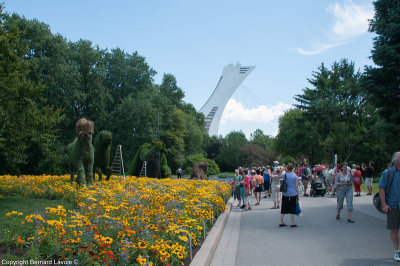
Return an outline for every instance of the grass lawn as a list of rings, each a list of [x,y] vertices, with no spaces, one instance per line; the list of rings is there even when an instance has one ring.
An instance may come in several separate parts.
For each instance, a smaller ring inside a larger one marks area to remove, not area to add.
[[[372,188],[372,193],[374,194],[378,192],[379,192],[378,184],[379,183],[374,181],[373,185],[372,186],[373,190]],[[361,185],[361,191],[367,193],[368,193],[368,190],[366,186],[365,187],[365,183],[364,183],[362,184]]]

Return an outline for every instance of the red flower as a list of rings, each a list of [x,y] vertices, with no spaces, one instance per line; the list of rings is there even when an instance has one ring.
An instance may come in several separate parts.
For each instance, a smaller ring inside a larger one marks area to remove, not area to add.
[[[65,244],[67,242],[65,241],[61,241],[61,244]]]
[[[106,258],[103,260],[106,262],[108,262],[108,259]]]
[[[115,257],[112,255],[109,256],[111,259]]]

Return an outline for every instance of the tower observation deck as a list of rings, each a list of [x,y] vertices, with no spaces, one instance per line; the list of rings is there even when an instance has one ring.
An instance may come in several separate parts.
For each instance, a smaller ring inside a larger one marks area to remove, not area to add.
[[[205,116],[205,127],[207,132],[209,136],[216,135],[217,137],[219,126],[220,120],[227,103],[235,91],[240,85],[243,81],[253,70],[256,66],[242,66],[238,63],[237,65],[230,64],[224,67],[222,74],[215,89],[207,101],[204,105],[200,110]]]

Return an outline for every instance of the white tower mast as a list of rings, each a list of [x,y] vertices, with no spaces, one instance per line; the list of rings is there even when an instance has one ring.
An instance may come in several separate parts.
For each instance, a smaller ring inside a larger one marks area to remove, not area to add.
[[[218,135],[219,123],[224,110],[227,103],[235,91],[240,85],[247,76],[251,73],[255,66],[241,66],[238,62],[235,66],[231,64],[224,67],[222,74],[216,87],[212,94],[204,105],[200,110],[205,116],[206,128],[208,135]]]

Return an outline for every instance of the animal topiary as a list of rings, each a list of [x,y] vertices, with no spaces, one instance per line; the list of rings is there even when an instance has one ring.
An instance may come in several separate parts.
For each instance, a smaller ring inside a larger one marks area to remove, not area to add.
[[[128,175],[140,176],[139,175],[144,161],[148,162],[147,163],[147,177],[151,177],[156,178],[160,176],[163,178],[165,177],[170,178],[171,176],[171,169],[169,168],[165,154],[167,152],[166,149],[165,144],[160,141],[153,143],[145,143],[139,148],[132,161],[128,170]],[[160,163],[158,160],[158,155],[160,152]]]
[[[191,174],[191,179],[197,179],[208,180],[206,173],[208,169],[209,163],[207,162],[200,162],[196,164],[195,164],[192,169]]]
[[[77,174],[76,182],[81,185],[89,184],[93,184],[93,173],[94,153],[94,149],[92,143],[92,138],[94,131],[94,123],[86,118],[82,118],[77,121],[75,127],[75,131],[76,137],[72,143],[67,146],[68,153],[68,157],[71,170],[71,182],[73,182],[75,173]]]
[[[112,141],[112,133],[108,131],[104,130],[97,134],[94,141],[94,172],[98,174],[99,176],[99,182],[102,178],[102,175],[105,174],[106,176],[106,180],[109,180],[111,175],[110,158],[111,147]]]

